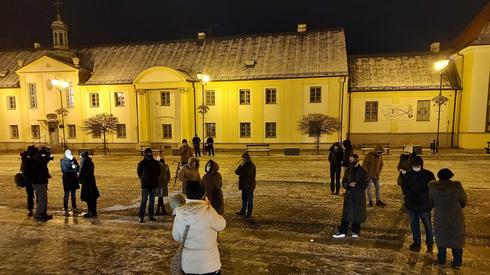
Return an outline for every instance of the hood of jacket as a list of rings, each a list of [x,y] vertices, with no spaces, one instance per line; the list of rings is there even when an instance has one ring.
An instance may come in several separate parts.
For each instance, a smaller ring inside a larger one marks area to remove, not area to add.
[[[180,216],[181,217],[183,222],[187,225],[191,225],[197,222],[202,215],[207,211],[210,206],[206,201],[202,200],[198,200],[186,199],[186,203],[183,206],[176,208],[176,214]]]
[[[340,142],[336,142],[330,147],[329,151],[334,151],[334,147],[337,146],[339,152],[340,151],[342,150],[342,144],[341,146]]]
[[[219,164],[212,160],[209,160],[206,164],[205,168],[205,172],[208,173],[214,173],[218,171],[219,169]]]

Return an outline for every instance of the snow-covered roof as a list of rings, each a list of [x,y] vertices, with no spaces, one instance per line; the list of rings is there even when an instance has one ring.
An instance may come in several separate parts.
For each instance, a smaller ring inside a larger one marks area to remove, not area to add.
[[[389,55],[367,56],[349,56],[349,87],[351,91],[377,91],[400,90],[424,90],[439,89],[440,85],[440,73],[434,70],[434,63],[442,58],[441,56],[426,54],[411,53],[413,54]],[[451,62],[447,73],[443,73],[443,89],[455,89],[459,88],[459,78],[453,64]]]

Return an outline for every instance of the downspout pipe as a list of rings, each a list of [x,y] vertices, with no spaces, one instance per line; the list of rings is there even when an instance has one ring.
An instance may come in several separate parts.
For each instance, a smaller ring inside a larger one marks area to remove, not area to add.
[[[197,136],[197,118],[196,109],[197,111],[196,102],[196,92],[195,81],[192,81],[193,95],[193,103],[194,107],[193,111],[194,119],[194,136]]]
[[[136,107],[136,120],[137,138],[137,142],[139,145],[140,141],[140,134],[139,129],[140,131],[139,120],[139,111],[138,96],[138,92],[135,85],[133,83],[134,92],[135,90]]]

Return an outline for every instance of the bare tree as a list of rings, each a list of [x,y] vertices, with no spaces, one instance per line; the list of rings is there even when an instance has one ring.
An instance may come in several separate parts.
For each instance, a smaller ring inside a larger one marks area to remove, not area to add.
[[[117,128],[118,118],[111,114],[107,114],[103,113],[104,114],[98,114],[94,116],[89,118],[83,122],[83,130],[92,135],[102,135],[103,137],[104,155],[108,154],[107,153],[107,144],[106,135],[116,132]]]
[[[340,128],[340,120],[337,118],[330,117],[324,114],[318,113],[312,113],[305,115],[304,114],[302,118],[298,123],[298,129],[304,134],[308,134],[315,138],[315,145],[316,153],[318,156],[320,149],[320,139],[323,134],[331,134],[338,131]]]

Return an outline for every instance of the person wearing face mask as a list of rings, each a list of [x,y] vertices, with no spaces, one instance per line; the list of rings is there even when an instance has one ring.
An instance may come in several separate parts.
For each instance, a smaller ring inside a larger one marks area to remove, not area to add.
[[[138,163],[137,170],[137,174],[140,179],[141,183],[141,200],[139,212],[139,222],[144,224],[145,210],[149,196],[149,207],[148,205],[149,219],[151,221],[157,221],[154,217],[154,211],[155,189],[158,185],[158,181],[161,174],[161,170],[160,165],[158,161],[154,159],[151,148],[146,148],[144,151],[144,159]]]
[[[79,169],[79,165],[77,161],[73,156],[71,150],[66,150],[64,158],[60,160],[60,164],[62,173],[62,178],[64,193],[64,198],[63,202],[64,208],[64,215],[69,217],[68,206],[68,199],[71,193],[71,201],[73,210],[73,214],[77,214],[80,213],[77,208],[76,201],[76,190],[80,188],[79,183],[78,175]]]
[[[421,156],[414,156],[412,162],[412,168],[402,176],[402,190],[405,197],[405,205],[409,212],[410,218],[410,225],[412,232],[413,243],[408,248],[413,251],[419,252],[421,248],[421,238],[419,221],[421,220],[425,229],[427,252],[432,252],[434,240],[433,239],[433,231],[431,221],[431,213],[432,207],[429,200],[429,182],[435,180],[434,174],[430,170],[423,169]]]
[[[342,217],[338,232],[331,236],[337,239],[340,238],[345,238],[349,228],[349,224],[352,224],[351,229],[351,234],[352,238],[358,238],[359,236],[361,223],[365,222],[367,217],[366,204],[366,189],[368,185],[369,179],[368,175],[364,169],[358,164],[359,160],[358,155],[354,154],[349,157],[350,167],[347,168],[342,181],[343,188],[346,189],[343,206]]]
[[[338,195],[339,194],[340,186],[340,178],[343,156],[343,151],[339,142],[337,142],[333,144],[329,150],[329,155],[328,159],[330,164],[330,180],[331,178],[330,186],[332,196],[334,194]]]
[[[371,208],[374,204],[373,203],[372,187],[374,184],[375,190],[376,202],[376,206],[380,206],[383,207],[387,205],[381,199],[381,191],[380,174],[382,170],[383,166],[383,160],[382,155],[384,151],[383,147],[380,145],[376,145],[373,151],[368,153],[365,157],[363,161],[362,166],[367,173],[370,179],[369,184],[367,188],[367,192],[369,201],[369,205]]]
[[[397,166],[397,169],[399,173],[397,179],[397,185],[401,186],[402,182],[402,176],[404,175],[412,169],[412,162],[416,154],[413,153],[413,145],[409,144],[409,145],[405,146],[401,155],[400,156],[399,162]],[[405,204],[403,198],[403,203],[401,209],[402,211],[406,209]]]
[[[248,217],[252,217],[253,207],[253,200],[254,192],[256,185],[256,169],[255,165],[252,161],[248,152],[244,152],[242,155],[242,160],[239,166],[235,169],[235,174],[239,176],[239,188],[242,192],[242,206],[240,211],[235,214]]]
[[[222,176],[218,171],[220,166],[215,162],[213,160],[209,160],[206,164],[205,169],[206,174],[202,177],[202,185],[205,191],[206,196],[209,201],[218,214],[223,215],[224,211],[224,204],[222,190],[221,191],[222,183]]]
[[[201,179],[200,174],[198,169],[199,167],[199,161],[197,158],[191,157],[188,164],[184,165],[178,174],[178,178],[182,181],[182,194],[186,194],[186,185],[191,181],[196,181],[200,183]]]

